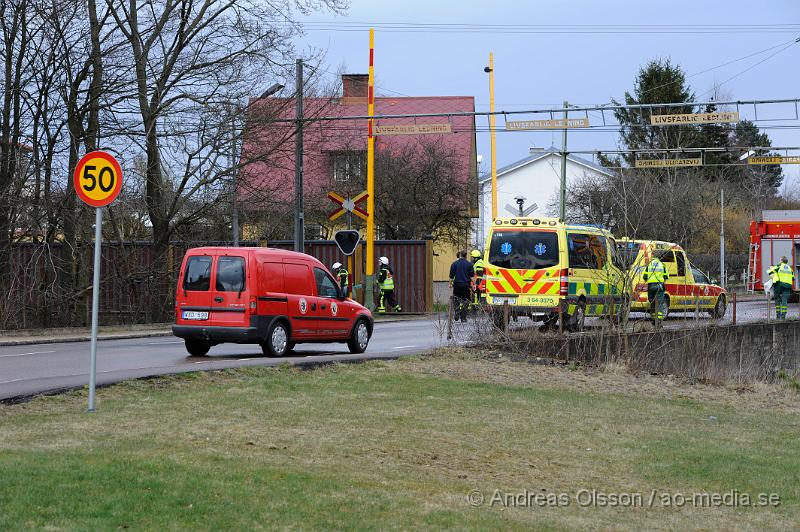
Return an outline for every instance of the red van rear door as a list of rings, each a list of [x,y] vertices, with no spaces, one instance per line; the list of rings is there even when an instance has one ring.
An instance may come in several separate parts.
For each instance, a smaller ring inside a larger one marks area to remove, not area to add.
[[[213,257],[208,255],[189,255],[186,260],[181,284],[178,288],[178,312],[177,319],[190,324],[207,323],[210,318],[212,296],[211,289],[211,284]]]
[[[212,314],[211,318],[214,326],[241,327],[249,326],[249,317],[246,311],[249,299],[246,257],[237,255],[219,255],[216,260],[212,294]]]
[[[307,264],[296,262],[284,262],[284,280],[287,299],[287,309],[291,324],[292,331],[291,335],[293,340],[313,339],[317,338],[318,325],[317,318],[319,311],[318,299],[315,294],[315,284],[312,272]]]

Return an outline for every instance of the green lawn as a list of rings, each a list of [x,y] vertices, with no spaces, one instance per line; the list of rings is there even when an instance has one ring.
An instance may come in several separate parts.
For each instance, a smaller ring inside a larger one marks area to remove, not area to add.
[[[40,398],[23,405],[0,405],[0,529],[225,529],[298,528],[307,529],[552,528],[766,529],[795,527],[800,521],[800,404],[794,392],[765,386],[744,390],[684,385],[665,379],[537,366],[467,354],[300,371],[286,368],[237,370],[131,382],[99,390],[95,414],[85,413],[85,393]],[[663,494],[730,493],[740,494],[777,493],[781,505],[764,507],[663,507]],[[653,507],[579,507],[575,496],[593,491],[608,494],[641,492],[645,506],[655,492]],[[496,493],[519,493],[565,495],[567,507],[517,507],[489,502]],[[475,508],[466,499],[471,490],[481,490],[484,502]]]

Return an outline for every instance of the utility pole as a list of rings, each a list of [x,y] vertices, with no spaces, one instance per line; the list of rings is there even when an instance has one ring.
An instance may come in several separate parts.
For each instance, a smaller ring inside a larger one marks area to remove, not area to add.
[[[368,309],[374,310],[374,275],[375,207],[374,172],[374,143],[373,126],[374,106],[374,28],[369,29],[369,58],[368,81],[368,122],[367,155],[367,208],[368,214],[366,228],[365,285],[364,302]]]
[[[231,124],[232,144],[231,148],[232,176],[232,229],[233,243],[234,247],[239,247],[239,224],[237,198],[238,174],[237,146],[236,139],[236,118],[234,114],[231,119]]]
[[[721,218],[720,233],[720,284],[722,288],[726,288],[725,261],[725,246],[724,223],[724,188],[721,180],[720,185],[720,214]]]
[[[567,101],[564,101],[564,126],[562,136],[561,165],[560,200],[559,218],[561,222],[565,221],[566,184],[567,154],[567,127],[568,113],[567,109],[569,105]]]
[[[490,133],[491,169],[491,205],[492,221],[497,218],[498,214],[497,199],[497,184],[496,161],[496,137],[494,97],[494,77],[493,54],[491,51],[489,57],[489,66],[483,70],[489,74],[490,92],[490,113],[489,117]]]
[[[296,64],[296,121],[295,144],[295,208],[294,231],[294,251],[302,253],[304,249],[303,176],[303,63],[302,59],[297,59]]]

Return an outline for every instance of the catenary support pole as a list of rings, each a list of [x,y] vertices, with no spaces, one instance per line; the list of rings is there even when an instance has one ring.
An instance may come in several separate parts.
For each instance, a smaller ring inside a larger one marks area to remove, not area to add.
[[[720,286],[725,289],[727,284],[727,279],[725,267],[725,245],[724,222],[724,187],[721,186],[720,191],[720,215],[721,219],[720,232]]]
[[[95,225],[95,243],[93,269],[92,302],[91,334],[90,355],[89,384],[88,411],[93,412],[95,408],[96,366],[97,337],[98,325],[100,283],[101,255],[102,229],[102,208],[96,208]]]
[[[564,115],[565,127],[563,128],[562,139],[561,162],[560,188],[559,213],[559,218],[561,222],[565,221],[566,184],[567,154],[567,131],[566,122],[568,118],[568,114],[567,109],[569,104],[566,100],[564,103]]]
[[[489,53],[489,70],[490,96],[490,113],[489,117],[490,129],[490,144],[491,166],[491,197],[492,221],[496,219],[498,215],[497,184],[496,146],[496,117],[494,113],[495,106],[494,97],[494,75],[493,52]]]
[[[375,307],[373,298],[374,288],[374,270],[375,260],[374,256],[375,222],[374,160],[374,142],[373,129],[374,103],[374,29],[371,28],[369,34],[369,59],[368,82],[368,122],[367,157],[367,208],[368,214],[367,219],[366,240],[365,275],[365,305],[372,311]]]
[[[302,59],[297,59],[296,64],[296,121],[295,144],[295,209],[294,232],[294,251],[302,253],[304,249],[303,176],[303,63]]]
[[[231,133],[232,137],[231,156],[232,180],[231,204],[232,208],[232,232],[233,246],[239,247],[239,221],[237,199],[238,175],[238,164],[236,134],[236,119],[234,115],[231,119]]]

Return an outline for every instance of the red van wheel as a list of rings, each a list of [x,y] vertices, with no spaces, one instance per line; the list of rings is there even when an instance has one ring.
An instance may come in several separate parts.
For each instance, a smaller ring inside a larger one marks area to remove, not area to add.
[[[367,348],[369,341],[369,330],[365,320],[359,320],[354,329],[352,334],[347,343],[349,349],[351,353],[356,354],[363,353]]]
[[[274,357],[280,357],[285,355],[290,348],[289,333],[285,323],[276,320],[272,325],[267,336],[266,342],[261,343],[262,352],[267,356]]]

